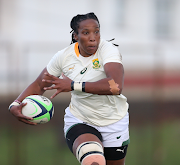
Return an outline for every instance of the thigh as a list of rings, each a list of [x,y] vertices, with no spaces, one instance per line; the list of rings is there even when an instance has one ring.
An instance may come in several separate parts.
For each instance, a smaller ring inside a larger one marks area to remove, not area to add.
[[[72,152],[74,154],[75,154],[77,147],[81,144],[88,141],[94,141],[100,143],[102,146],[102,137],[99,131],[94,128],[90,126],[85,124],[79,123],[80,124],[76,124],[70,128],[67,132],[66,137],[66,141],[68,145],[68,146]]]
[[[130,142],[129,131],[129,118],[128,113],[124,118],[117,122],[109,125],[97,128],[101,133],[103,138],[103,143],[104,147],[117,147],[125,145]]]
[[[108,165],[124,165],[125,161],[125,159],[127,151],[128,145],[124,145],[126,146],[116,147],[105,147],[104,150],[104,154],[107,164]]]
[[[92,127],[85,124],[80,123],[75,125],[70,128],[66,135],[66,139],[68,146],[74,155],[80,163],[85,164],[89,163],[94,164],[100,164],[105,165],[105,159],[103,154],[103,150],[102,137],[99,131]]]
[[[76,157],[76,151],[79,145],[85,142],[93,141],[94,142],[98,142],[103,148],[103,145],[99,138],[95,135],[90,133],[87,133],[83,134],[77,137],[74,142],[73,145],[72,150],[73,148],[73,153]]]

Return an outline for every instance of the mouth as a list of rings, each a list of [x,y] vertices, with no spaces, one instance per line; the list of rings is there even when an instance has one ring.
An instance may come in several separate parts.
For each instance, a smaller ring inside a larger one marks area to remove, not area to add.
[[[95,46],[88,46],[88,49],[91,50],[96,50],[97,47]]]

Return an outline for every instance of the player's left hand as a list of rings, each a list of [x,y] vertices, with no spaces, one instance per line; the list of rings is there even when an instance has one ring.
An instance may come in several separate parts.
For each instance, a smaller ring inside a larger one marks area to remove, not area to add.
[[[49,87],[44,87],[44,90],[48,90],[57,89],[57,91],[50,97],[53,98],[57,95],[62,92],[67,92],[71,91],[71,84],[72,80],[67,77],[63,74],[62,75],[63,79],[61,79],[52,75],[50,75],[50,74],[46,72],[47,73],[44,73],[48,79],[42,79],[43,82],[51,83],[53,85]]]

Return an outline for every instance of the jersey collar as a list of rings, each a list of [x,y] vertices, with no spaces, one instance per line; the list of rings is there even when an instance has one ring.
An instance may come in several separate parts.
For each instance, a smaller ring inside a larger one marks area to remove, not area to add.
[[[74,48],[75,53],[78,58],[80,54],[78,46],[78,42],[76,42]],[[93,55],[95,55],[94,53]]]
[[[79,57],[80,53],[79,52],[78,46],[78,42],[76,42],[74,48],[75,52],[77,57]]]

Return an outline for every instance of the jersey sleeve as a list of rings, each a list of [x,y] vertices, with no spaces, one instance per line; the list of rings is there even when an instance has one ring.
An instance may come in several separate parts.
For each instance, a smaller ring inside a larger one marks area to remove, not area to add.
[[[52,58],[49,62],[47,66],[47,69],[48,73],[57,77],[61,76],[62,71],[61,64],[61,60],[62,62],[61,57],[63,53],[62,51],[58,51]]]
[[[117,47],[115,46],[111,43],[106,41],[102,46],[101,49],[101,57],[103,60],[103,65],[104,65],[109,62],[115,62],[123,64],[122,63],[122,57]]]

